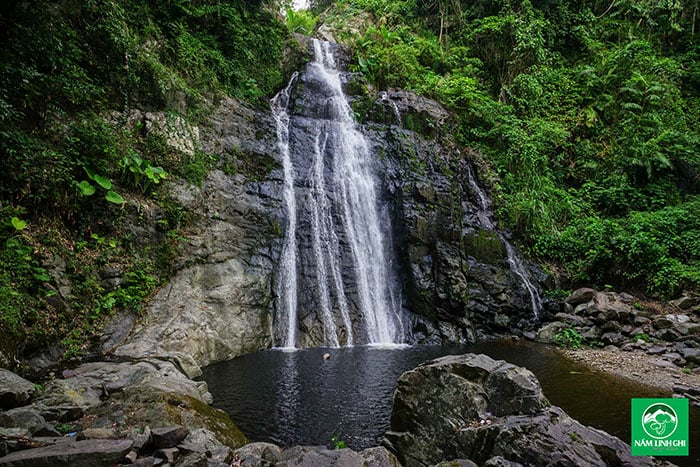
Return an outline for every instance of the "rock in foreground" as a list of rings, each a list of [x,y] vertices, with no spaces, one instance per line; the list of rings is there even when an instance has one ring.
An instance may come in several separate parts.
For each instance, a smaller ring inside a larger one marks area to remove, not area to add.
[[[4,467],[48,467],[62,465],[77,467],[90,467],[104,465],[112,465],[124,457],[132,445],[132,440],[89,440],[65,443],[15,452],[0,459],[0,464]]]
[[[585,426],[570,417],[560,408],[551,406],[542,393],[539,383],[529,370],[482,355],[468,354],[460,356],[449,356],[428,362],[400,376],[394,399],[390,431],[386,433],[385,443],[405,466],[434,465],[444,460],[468,459],[480,465],[497,456],[509,461],[527,465],[654,465],[652,458],[631,457],[629,446],[617,438],[599,430]]]

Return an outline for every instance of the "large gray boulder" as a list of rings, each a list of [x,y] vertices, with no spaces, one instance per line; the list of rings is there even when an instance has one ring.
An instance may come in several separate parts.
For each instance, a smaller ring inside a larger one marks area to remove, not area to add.
[[[539,383],[529,370],[482,355],[467,354],[460,356],[449,356],[429,362],[403,374],[399,380],[394,399],[390,431],[386,433],[384,443],[406,467],[433,465],[445,460],[466,459],[482,464],[499,455],[505,461],[529,465],[654,465],[650,458],[630,457],[630,447],[619,439],[599,430],[585,426],[570,417],[560,408],[551,406],[542,393]]]
[[[6,369],[0,368],[0,409],[10,409],[28,404],[35,390],[35,385],[31,382],[17,375]]]
[[[14,452],[0,459],[0,467],[52,467],[60,465],[75,467],[89,467],[109,465],[114,465],[128,453],[132,444],[132,440],[88,440],[66,443],[60,443],[39,448]]]

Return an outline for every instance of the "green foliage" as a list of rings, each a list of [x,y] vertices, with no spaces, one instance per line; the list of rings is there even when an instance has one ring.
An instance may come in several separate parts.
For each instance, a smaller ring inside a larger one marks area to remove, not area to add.
[[[635,341],[641,340],[645,342],[650,342],[650,340],[651,340],[649,335],[645,333],[639,333],[641,334],[636,334],[633,338],[634,342]]]
[[[480,148],[498,175],[496,207],[500,226],[507,228],[530,254],[567,272],[567,288],[582,284],[610,285],[669,297],[685,289],[699,290],[697,244],[690,238],[700,238],[700,228],[694,220],[676,222],[682,215],[693,216],[700,185],[700,131],[695,123],[700,116],[700,80],[698,65],[697,2],[575,2],[493,1],[459,2],[448,0],[390,2],[386,0],[344,0],[336,10],[339,17],[363,18],[363,11],[371,12],[372,23],[355,27],[356,68],[380,89],[391,86],[407,88],[441,101],[457,114],[460,124],[457,136],[461,144]]]
[[[339,435],[335,434],[334,434],[331,439],[331,443],[333,444],[333,448],[336,449],[343,449],[347,448],[347,444],[344,440],[340,439]]]
[[[138,311],[151,292],[171,273],[182,235],[177,231],[189,223],[189,214],[158,189],[171,174],[199,184],[216,163],[211,155],[197,151],[191,156],[171,147],[161,132],[149,128],[146,115],[151,111],[177,116],[185,127],[200,117],[225,94],[263,105],[282,83],[280,65],[288,31],[278,15],[278,3],[263,1],[248,2],[186,1],[173,2],[88,0],[83,2],[38,1],[9,3],[0,8],[0,217],[0,330],[4,337],[0,350],[8,354],[25,352],[50,343],[62,342],[66,359],[78,356],[85,351],[106,318],[117,310]],[[138,239],[126,224],[140,223],[143,204],[165,213],[158,221],[158,239]],[[114,287],[100,279],[105,269],[121,271],[120,282]],[[53,261],[66,265],[59,284],[53,269],[47,272]]]
[[[296,11],[294,9],[287,6],[285,7],[286,25],[290,32],[307,35],[311,35],[318,20],[318,16],[314,15],[311,11],[306,10]]]
[[[122,158],[119,165],[122,170],[122,177],[129,179],[132,185],[143,193],[147,193],[156,185],[168,177],[167,173],[161,166],[153,166],[148,160],[144,160],[134,149],[129,148],[126,155]]]
[[[581,347],[583,339],[582,336],[574,329],[569,327],[563,329],[555,334],[553,337],[553,341],[557,346],[565,348],[579,349]]]

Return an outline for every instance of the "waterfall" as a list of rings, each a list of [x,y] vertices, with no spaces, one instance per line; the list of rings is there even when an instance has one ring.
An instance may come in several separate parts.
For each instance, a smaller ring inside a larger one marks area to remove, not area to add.
[[[290,116],[288,110],[290,91],[298,76],[295,71],[286,88],[271,100],[271,110],[275,119],[278,145],[278,149],[282,157],[284,176],[283,198],[287,213],[287,224],[280,263],[276,294],[280,300],[278,307],[280,316],[284,316],[286,321],[284,347],[294,347],[296,338],[297,303],[296,244],[295,234],[297,221],[296,216],[296,201],[294,187],[294,169],[292,165],[289,148],[289,130]],[[278,334],[273,331],[272,335]]]
[[[299,78],[293,77],[288,86],[270,102],[277,125],[277,133],[284,174],[283,200],[287,215],[284,239],[276,289],[277,309],[273,328],[275,343],[297,348],[305,337],[297,334],[301,326],[320,344],[336,347],[358,343],[379,344],[401,343],[404,339],[400,296],[394,270],[390,220],[383,213],[388,210],[380,198],[373,170],[373,157],[368,144],[353,117],[353,112],[342,90],[343,73],[338,69],[332,43],[312,39],[313,57]],[[298,80],[300,96],[290,103]]]
[[[520,279],[524,289],[526,290],[530,298],[531,308],[535,319],[539,319],[539,315],[542,308],[542,301],[537,289],[530,279],[525,267],[511,244],[497,228],[490,215],[491,211],[488,197],[476,180],[472,173],[471,166],[467,165],[467,175],[469,184],[479,200],[479,209],[477,216],[483,226],[497,233],[499,239],[505,247],[507,257],[507,261],[512,272],[516,274]]]

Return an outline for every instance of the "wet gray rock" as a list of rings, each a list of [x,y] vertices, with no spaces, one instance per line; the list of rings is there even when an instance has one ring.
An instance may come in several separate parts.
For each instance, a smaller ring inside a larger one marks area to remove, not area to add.
[[[546,343],[553,343],[555,336],[565,329],[571,326],[559,321],[554,321],[543,326],[537,333],[535,340],[539,342]]]
[[[690,363],[692,363],[696,365],[700,365],[700,348],[683,348],[680,352],[685,360]]]
[[[479,465],[470,460],[460,459],[454,459],[456,460],[443,461],[436,465],[436,467],[477,467]]]
[[[202,220],[190,234],[182,267],[165,287],[151,299],[143,325],[135,327],[124,344],[115,349],[115,355],[140,358],[151,357],[171,358],[180,357],[188,377],[199,376],[201,366],[269,347],[271,342],[269,321],[272,315],[272,277],[273,265],[269,250],[277,235],[273,227],[280,224],[274,218],[274,200],[263,200],[248,188],[249,184],[241,175],[229,176],[220,171],[212,171],[207,177],[201,189],[192,187],[178,192]]]
[[[73,467],[90,467],[115,464],[127,454],[131,447],[131,440],[85,440],[68,443],[64,443],[32,449],[14,452],[0,459],[0,467],[53,467],[59,465],[69,465]]]
[[[0,409],[10,409],[28,404],[35,391],[35,385],[31,382],[3,368],[0,368]]]
[[[592,300],[597,293],[597,291],[591,288],[579,288],[573,292],[570,296],[566,298],[565,302],[574,307],[578,305],[586,303]]]
[[[172,392],[186,395],[203,401],[201,384],[190,380],[171,362],[152,359],[148,361],[132,362],[92,362],[83,364],[74,370],[75,375],[67,379],[57,379],[49,381],[45,386],[43,391],[35,400],[35,404],[48,419],[59,419],[76,418],[80,413],[103,404],[104,390],[109,394],[122,393],[128,389],[134,391],[153,389],[164,392]]]
[[[313,467],[322,466],[351,467],[365,467],[365,462],[362,456],[356,452],[350,449],[335,449],[331,450],[321,447],[297,446],[284,450],[279,460],[274,467]]]
[[[152,435],[150,427],[148,426],[141,428],[136,428],[130,427],[128,433],[127,438],[131,439],[133,443],[132,446],[136,451],[141,451],[152,442]]]
[[[218,451],[223,449],[227,449],[229,448],[219,441],[214,433],[205,429],[197,429],[192,431],[184,438],[183,443],[201,446],[206,450],[212,452]]]
[[[484,463],[484,467],[519,467],[523,465],[521,463],[509,461],[501,456],[495,456],[488,460]]]
[[[175,463],[175,467],[209,467],[209,458],[203,453],[192,452],[183,456]]]
[[[369,448],[359,452],[360,456],[364,459],[366,467],[401,467],[400,463],[394,454],[387,450],[385,447],[380,446],[378,447]]]
[[[274,465],[282,459],[283,450],[276,445],[270,443],[260,442],[253,443],[249,443],[233,452],[234,457],[240,460],[242,465],[248,467],[262,467]]]
[[[654,465],[651,459],[629,456],[630,447],[617,438],[595,429],[581,425],[557,407],[552,407],[542,393],[538,382],[529,371],[482,355],[467,354],[442,358],[422,365],[401,375],[395,395],[391,420],[391,431],[386,433],[384,442],[397,456],[404,465],[410,466],[435,464],[447,458],[469,459],[480,465],[499,455],[495,465],[513,465],[517,463],[525,465]]]

